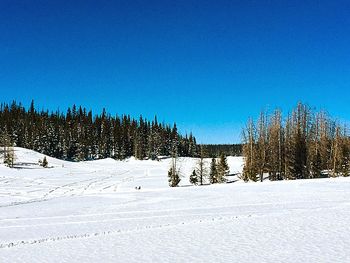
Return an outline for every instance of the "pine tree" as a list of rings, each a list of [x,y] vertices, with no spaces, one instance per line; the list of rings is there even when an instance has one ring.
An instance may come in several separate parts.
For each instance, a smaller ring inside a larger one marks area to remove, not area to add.
[[[103,109],[102,113],[93,116],[91,110],[87,113],[85,108],[79,107],[75,105],[67,109],[65,114],[58,111],[50,113],[43,110],[39,112],[35,110],[34,102],[33,100],[27,112],[21,104],[17,104],[14,100],[10,105],[6,104],[0,104],[0,133],[7,133],[14,146],[23,147],[38,151],[46,155],[67,160],[77,161],[111,157],[113,158],[124,159],[133,155],[140,159],[144,159],[147,156],[151,158],[155,158],[160,155],[171,155],[173,151],[180,156],[195,156],[197,147],[195,138],[192,134],[188,137],[184,137],[179,134],[175,124],[172,129],[169,125],[159,124],[156,118],[152,124],[141,117],[137,120],[132,118],[128,115],[112,117]]]
[[[194,185],[198,185],[199,181],[198,176],[196,172],[196,170],[193,170],[192,174],[191,174],[189,179],[190,183]]]
[[[170,152],[172,156],[176,156],[177,158],[178,154],[179,140],[178,136],[177,127],[175,123],[174,124],[171,133],[170,144],[170,148],[171,146]]]
[[[190,133],[190,135],[188,139],[189,143],[188,144],[188,156],[192,157],[196,157],[197,155],[196,139],[194,137],[192,133]]]
[[[223,183],[227,181],[226,177],[229,173],[229,167],[227,161],[227,157],[222,153],[220,156],[219,162],[217,166],[217,179],[218,183]]]
[[[45,168],[49,167],[48,166],[48,162],[46,157],[45,155],[42,162],[42,166]]]
[[[219,183],[218,178],[218,174],[216,160],[215,158],[212,158],[210,169],[209,180],[211,184]]]

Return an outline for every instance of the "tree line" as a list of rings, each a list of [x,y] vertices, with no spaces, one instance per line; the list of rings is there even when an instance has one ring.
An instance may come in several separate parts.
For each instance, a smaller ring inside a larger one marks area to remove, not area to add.
[[[277,109],[270,115],[263,111],[257,121],[249,120],[243,131],[243,154],[245,161],[242,177],[246,181],[262,181],[265,174],[267,174],[270,180],[279,180],[302,179],[325,177],[348,176],[350,172],[350,140],[345,126],[333,119],[324,111],[316,112],[306,105],[299,103],[295,109],[285,117],[282,116],[282,112]]]
[[[0,138],[7,138],[0,142],[3,146],[16,146],[34,150],[46,155],[65,160],[74,161],[90,160],[110,157],[117,159],[124,159],[133,155],[138,159],[150,158],[155,159],[159,156],[171,156],[175,151],[177,156],[196,156],[198,147],[196,143],[196,139],[192,134],[183,136],[178,131],[176,124],[170,125],[158,122],[157,117],[150,121],[141,116],[137,119],[133,118],[128,115],[114,116],[107,113],[105,109],[99,114],[93,115],[92,111],[75,105],[69,107],[65,113],[59,111],[51,112],[47,110],[36,111],[33,100],[27,111],[21,104],[14,101],[10,105],[3,102],[0,106]]]
[[[242,156],[242,144],[204,144],[201,146],[204,146],[206,150],[206,157],[213,158],[220,156],[222,154],[226,155],[227,156]]]

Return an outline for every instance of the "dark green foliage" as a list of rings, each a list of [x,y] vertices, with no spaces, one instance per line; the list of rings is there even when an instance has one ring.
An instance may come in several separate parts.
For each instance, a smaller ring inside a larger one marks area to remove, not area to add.
[[[207,145],[202,145],[206,150],[206,155],[203,157],[208,158],[214,158],[218,156],[220,156],[221,153],[225,154],[227,156],[242,156],[243,145],[241,144],[205,144]]]
[[[169,186],[172,187],[177,187],[181,180],[179,175],[178,171],[175,171],[177,170],[172,168],[174,167],[171,167],[168,172],[168,178]]]
[[[219,162],[217,166],[218,182],[218,183],[222,183],[226,182],[226,177],[229,173],[229,167],[228,165],[226,156],[223,154],[221,154],[220,157]]]
[[[46,156],[43,158],[42,165],[45,169],[46,168],[48,167],[48,162]]]
[[[310,158],[310,172],[313,178],[317,178],[321,177],[322,171],[322,163],[321,156],[319,152],[315,152],[317,153],[311,155]]]
[[[173,126],[158,123],[156,116],[152,122],[141,117],[137,120],[132,118],[128,115],[116,116],[110,116],[104,108],[101,114],[93,116],[92,112],[74,105],[64,114],[59,111],[49,113],[48,111],[36,111],[33,100],[28,111],[20,104],[14,102],[10,105],[6,104],[0,104],[0,134],[7,134],[15,146],[31,149],[52,157],[73,161],[90,160],[110,157],[117,159],[124,159],[133,155],[139,159],[149,158],[156,159],[159,155],[169,156],[174,153],[178,156],[195,156],[197,147],[195,138],[192,134],[188,137],[184,137],[179,134],[175,123]]]
[[[218,176],[218,172],[217,168],[216,159],[214,158],[212,158],[212,160],[210,168],[209,180],[211,184],[219,183]]]
[[[189,179],[191,184],[196,185],[198,185],[199,181],[198,174],[197,176],[196,170],[193,170],[192,174],[191,174]]]

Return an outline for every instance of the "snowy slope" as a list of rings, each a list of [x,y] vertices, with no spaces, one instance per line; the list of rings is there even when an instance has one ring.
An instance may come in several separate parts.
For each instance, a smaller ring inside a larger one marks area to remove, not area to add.
[[[232,184],[191,187],[168,188],[166,175],[171,160],[153,161],[138,161],[131,158],[125,161],[104,160],[74,163],[48,158],[50,170],[35,165],[43,156],[32,151],[16,148],[16,154],[20,169],[10,169],[0,164],[0,262],[275,262],[350,262],[350,231],[348,225],[350,214],[350,180],[345,178],[277,182],[251,183],[236,182]],[[183,172],[182,186],[188,186],[188,177],[198,160],[183,157],[179,162]],[[231,174],[242,170],[242,158],[229,157]],[[141,186],[142,190],[135,190],[135,186]]]

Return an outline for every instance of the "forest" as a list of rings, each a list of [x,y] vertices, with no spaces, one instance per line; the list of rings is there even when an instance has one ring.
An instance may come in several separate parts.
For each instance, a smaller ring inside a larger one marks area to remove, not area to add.
[[[267,173],[270,180],[310,179],[311,178],[345,176],[349,176],[350,170],[350,141],[346,125],[338,121],[333,119],[324,111],[317,112],[305,104],[299,103],[295,109],[283,118],[281,110],[277,109],[271,114],[262,111],[257,121],[249,120],[243,131],[243,154],[245,158],[245,163],[242,176],[245,181],[262,181]]]
[[[27,148],[57,158],[72,161],[77,161],[98,159],[110,157],[121,160],[131,156],[141,159],[149,158],[155,159],[161,156],[196,156],[198,148],[195,137],[191,134],[183,136],[178,131],[176,124],[170,125],[158,122],[157,117],[150,121],[141,116],[137,120],[128,115],[112,116],[103,109],[102,113],[93,115],[92,111],[74,105],[64,113],[59,111],[53,112],[46,110],[37,111],[33,100],[28,110],[15,100],[11,104],[1,103],[0,108],[0,138],[4,146],[14,146]]]
[[[202,145],[205,150],[205,157],[215,158],[223,154],[227,156],[241,156],[242,154],[242,144],[202,144]]]

